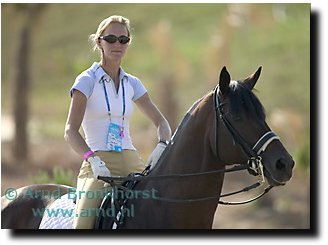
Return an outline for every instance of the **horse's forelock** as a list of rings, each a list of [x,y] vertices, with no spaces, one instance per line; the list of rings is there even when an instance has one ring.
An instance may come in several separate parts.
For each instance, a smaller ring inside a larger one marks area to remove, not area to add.
[[[242,82],[238,81],[232,81],[230,84],[229,97],[231,106],[231,110],[230,112],[235,116],[237,116],[241,114],[241,113],[245,113],[248,117],[251,117],[260,120],[265,120],[265,112],[263,107],[261,103],[255,94],[245,85]]]

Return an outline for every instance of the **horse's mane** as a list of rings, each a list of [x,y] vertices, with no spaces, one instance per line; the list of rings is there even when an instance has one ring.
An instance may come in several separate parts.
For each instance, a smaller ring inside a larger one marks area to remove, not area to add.
[[[229,95],[231,108],[230,112],[233,116],[237,116],[241,113],[245,113],[247,117],[248,116],[261,121],[265,120],[265,111],[263,106],[260,101],[257,97],[243,82],[237,81],[232,81],[230,84]],[[193,112],[208,94],[206,94],[201,98],[194,102],[194,103],[189,109],[186,113],[183,119],[177,128],[172,138],[173,139],[180,133],[189,120],[192,112]]]
[[[229,94],[231,109],[230,113],[231,112],[233,116],[237,116],[241,113],[244,113],[249,117],[260,120],[265,120],[265,112],[264,108],[261,103],[257,97],[243,82],[237,81],[232,81],[230,84]]]
[[[230,83],[229,95],[230,101],[230,106],[231,108],[230,113],[235,116],[237,116],[242,112],[248,116],[258,120],[265,120],[265,112],[263,107],[261,103],[254,93],[246,86],[241,82],[235,81]],[[204,100],[210,94],[207,94],[202,97],[193,103],[193,104],[188,110],[180,123],[171,138],[172,144],[169,145],[164,152],[162,156],[165,155],[164,153],[167,152],[171,145],[173,145],[175,140],[181,135],[191,118],[192,114],[195,110]],[[159,158],[159,163],[163,158],[163,157]]]
[[[206,96],[203,96],[203,97],[194,102],[194,104],[189,108],[181,122],[178,126],[172,137],[173,140],[177,135],[179,131],[180,133],[181,131],[189,120],[191,115],[191,114],[200,103],[203,99]]]

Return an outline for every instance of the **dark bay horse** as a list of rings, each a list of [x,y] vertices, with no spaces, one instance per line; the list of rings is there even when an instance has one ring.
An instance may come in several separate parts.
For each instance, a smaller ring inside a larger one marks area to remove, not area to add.
[[[283,185],[291,178],[294,161],[279,139],[270,129],[265,120],[264,110],[260,102],[252,91],[261,73],[261,67],[252,75],[245,79],[238,81],[232,81],[228,70],[224,66],[220,74],[218,87],[197,101],[190,109],[172,138],[169,145],[155,167],[146,177],[138,182],[134,191],[141,193],[139,198],[129,198],[126,207],[133,207],[133,217],[126,217],[124,223],[118,228],[127,229],[161,229],[170,228],[175,229],[196,228],[211,229],[215,211],[220,200],[220,196],[224,178],[224,170],[232,164],[243,165],[248,164],[255,175],[264,176],[270,186],[276,186]],[[40,201],[22,200],[24,193],[24,188],[18,198],[2,206],[2,223],[7,226],[1,228],[23,228],[38,229],[42,217],[34,217],[30,210],[31,206],[42,208],[49,206],[54,200],[37,199]],[[47,190],[50,185],[38,185],[36,190]],[[68,191],[68,187],[61,186],[64,195]],[[21,217],[18,225],[16,217]],[[168,178],[158,178],[161,176],[168,176]]]

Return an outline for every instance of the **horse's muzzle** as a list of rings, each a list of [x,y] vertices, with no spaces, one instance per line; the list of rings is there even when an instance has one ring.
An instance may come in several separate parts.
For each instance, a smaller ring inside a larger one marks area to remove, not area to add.
[[[284,185],[291,179],[292,175],[292,171],[295,164],[294,160],[290,157],[286,158],[284,157],[280,157],[276,162],[273,169],[271,171],[268,169],[264,169],[264,172],[269,184],[275,186]]]

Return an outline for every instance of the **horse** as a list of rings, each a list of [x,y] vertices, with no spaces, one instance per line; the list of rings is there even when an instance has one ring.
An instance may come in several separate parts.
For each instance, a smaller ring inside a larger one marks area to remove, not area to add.
[[[227,68],[223,67],[220,73],[218,83],[214,89],[196,101],[188,111],[172,137],[167,147],[153,169],[146,176],[140,176],[133,190],[135,196],[126,200],[125,206],[132,215],[125,215],[124,222],[119,224],[118,229],[211,229],[215,212],[219,203],[223,203],[220,199],[225,174],[233,166],[244,166],[238,170],[248,170],[248,172],[261,178],[261,184],[267,181],[270,188],[284,185],[291,179],[294,161],[283,145],[279,138],[270,128],[265,120],[265,111],[260,101],[252,91],[260,76],[262,67],[258,68],[256,72],[242,80],[232,80]],[[40,197],[37,202],[31,199],[24,198],[24,190],[29,189],[25,186],[15,200],[6,203],[2,208],[2,224],[11,229],[20,228],[38,229],[42,218],[32,214],[31,207],[42,209],[48,207],[54,203],[54,198],[46,199]],[[49,190],[50,185],[36,185],[33,190]],[[63,195],[69,192],[69,187],[60,186]],[[103,229],[111,229],[112,227],[102,226]]]

